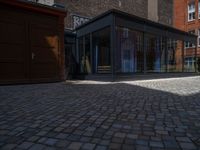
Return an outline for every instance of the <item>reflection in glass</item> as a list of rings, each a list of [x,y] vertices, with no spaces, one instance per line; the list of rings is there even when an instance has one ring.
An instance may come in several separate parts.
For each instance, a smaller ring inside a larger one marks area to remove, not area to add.
[[[160,51],[161,63],[160,61],[161,65],[161,70],[159,71],[164,72],[166,72],[167,68],[166,57],[166,51],[167,53],[166,48],[166,40],[168,39],[161,37],[160,40],[160,44],[161,42],[160,46],[160,50],[161,52]]]
[[[80,73],[85,73],[85,57],[84,48],[83,37],[80,37],[78,40],[79,54],[79,59]]]
[[[78,39],[79,57],[80,73],[88,74],[93,73],[111,73],[111,59],[115,60],[114,61],[114,69],[115,73],[141,73],[145,72],[149,73],[162,72],[182,72],[184,68],[184,72],[195,72],[195,66],[196,62],[195,57],[195,47],[187,47],[183,48],[184,45],[182,41],[147,33],[137,31],[132,29],[120,27],[116,27],[116,40],[113,51],[114,56],[111,56],[111,33],[110,26],[101,30],[95,32],[89,35],[89,34],[79,38]],[[182,52],[184,48],[184,53]],[[92,40],[92,43],[89,42]],[[200,60],[198,64],[200,64]],[[92,39],[89,38],[92,37]]]
[[[91,65],[91,61],[90,46],[90,35],[89,34],[85,36],[85,67],[86,73],[90,74],[92,72]]]
[[[90,58],[91,60],[90,53],[90,37],[91,36],[87,35],[79,38],[78,39],[79,55],[80,73],[88,74],[91,73],[91,62]]]
[[[195,72],[195,62],[196,64],[195,57],[195,53],[196,49],[195,48],[195,44],[194,44],[190,42],[184,42],[187,43],[191,43],[192,46],[188,47],[185,47],[184,52],[184,71],[187,72]]]
[[[143,47],[142,49],[143,40],[142,33],[137,31],[136,31],[126,28],[117,27],[117,51],[115,52],[116,56],[116,61],[115,66],[116,72],[121,73],[127,73],[142,72],[143,70],[143,60],[144,62],[143,55]]]
[[[108,27],[106,28],[101,30],[94,33],[93,34],[93,53],[95,54],[94,58],[95,70],[96,73],[111,73],[111,60],[110,43],[110,28]]]
[[[146,37],[146,42],[147,46],[146,51],[146,64],[147,72],[165,72],[166,70],[166,60],[165,58],[166,54],[165,49],[165,39],[162,37],[155,35],[147,34]]]
[[[168,72],[182,72],[183,66],[183,59],[182,54],[183,56],[182,49],[183,49],[182,46],[183,46],[182,41],[175,40],[171,39],[168,39],[167,44],[168,53],[167,57],[168,63]]]

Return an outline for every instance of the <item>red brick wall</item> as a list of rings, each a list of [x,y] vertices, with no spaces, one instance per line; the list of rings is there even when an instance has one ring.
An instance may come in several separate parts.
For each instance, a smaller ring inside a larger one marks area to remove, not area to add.
[[[188,3],[192,1],[190,0],[174,0],[174,17],[173,22],[175,27],[182,30],[187,32],[193,30],[195,30],[195,34],[198,35],[198,29],[200,29],[200,19],[198,17],[198,0],[194,0],[195,2],[196,19],[193,21],[188,22]],[[198,48],[197,54],[200,58],[200,48]]]
[[[187,0],[174,0],[174,20],[173,22],[175,27],[184,31],[186,31],[186,21],[187,15],[186,17],[187,13]]]

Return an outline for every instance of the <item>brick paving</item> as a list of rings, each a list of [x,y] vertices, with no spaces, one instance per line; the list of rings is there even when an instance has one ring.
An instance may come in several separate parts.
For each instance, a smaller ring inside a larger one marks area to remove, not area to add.
[[[108,82],[80,81],[44,84],[5,86],[0,86],[0,150],[9,150],[13,149],[20,150],[26,149],[31,150],[52,150],[57,149],[62,150],[106,150],[110,149],[137,150],[180,150],[200,150],[200,77],[185,77],[185,78],[138,81]]]

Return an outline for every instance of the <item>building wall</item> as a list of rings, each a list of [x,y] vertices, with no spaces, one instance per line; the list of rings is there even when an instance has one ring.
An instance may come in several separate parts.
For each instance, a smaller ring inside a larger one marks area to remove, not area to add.
[[[187,0],[175,0],[174,3],[174,19],[173,17],[174,21],[174,25],[175,27],[184,31],[188,31],[186,29],[187,24],[186,26],[187,20],[186,21],[187,12]]]
[[[140,16],[138,17],[148,18],[154,21],[156,21],[165,24],[172,25],[172,19],[173,9],[172,5],[173,5],[172,0],[155,0],[158,2],[156,3],[152,3],[152,0],[55,0],[56,3],[60,3],[64,5],[65,5],[66,9],[68,12],[68,14],[66,18],[66,28],[73,28],[73,16],[74,14],[90,18],[92,18],[110,9],[116,9],[135,15]],[[151,7],[148,7],[148,3],[149,5]],[[147,14],[150,13],[150,15]]]
[[[152,0],[148,0],[148,18],[152,20],[157,22],[158,20],[158,8],[157,10],[158,6],[158,0],[154,0],[154,3],[152,3]]]
[[[161,23],[168,25],[173,25],[173,17],[174,13],[173,9],[174,1],[180,1],[178,0],[158,0],[158,22]],[[152,3],[152,0],[151,1]]]
[[[191,0],[179,0],[174,2],[174,26],[177,28],[187,32],[193,30],[195,30],[195,33],[198,34],[198,29],[200,29],[200,19],[198,17],[198,0],[192,0],[195,1],[195,10],[196,8],[195,15],[196,19],[192,21],[188,21],[188,5],[190,1],[191,3]]]
[[[187,32],[190,31],[195,30],[195,33],[197,36],[199,32],[198,31],[200,28],[200,19],[198,17],[198,0],[192,0],[194,1],[189,0],[175,0],[174,3],[174,19],[173,17],[174,27],[175,27],[182,30]],[[193,1],[195,2],[195,20],[191,21],[188,21],[188,4]],[[200,46],[197,51],[197,54],[199,58],[200,56]]]
[[[54,0],[26,0],[28,1],[35,2],[46,5],[52,6],[54,4]]]

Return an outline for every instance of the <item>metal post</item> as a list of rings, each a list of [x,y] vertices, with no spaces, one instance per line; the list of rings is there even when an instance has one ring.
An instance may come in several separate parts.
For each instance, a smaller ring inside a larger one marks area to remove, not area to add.
[[[83,36],[83,46],[82,44],[83,48],[83,60],[84,58],[83,63],[83,72],[85,75],[86,71],[86,60],[85,47],[85,36]]]
[[[184,68],[185,61],[185,57],[184,59],[185,53],[185,43],[184,45],[185,41],[182,41],[182,72],[185,72],[185,66]]]
[[[95,73],[94,72],[93,63],[94,65],[94,60],[93,57],[94,59],[93,53],[94,55],[93,50],[93,45],[92,40],[93,42],[92,37],[92,33],[90,33],[90,58],[89,62],[90,60],[91,70],[91,74]]]
[[[79,64],[80,62],[79,49],[79,44],[78,46],[79,41],[77,37],[76,40],[76,60]]]
[[[196,74],[198,70],[197,69],[198,65],[197,67],[197,60],[198,62],[197,57],[198,45],[198,40],[197,38],[195,45],[196,43],[195,54],[195,72]]]
[[[166,35],[165,40],[165,71],[167,74],[168,70],[168,44],[167,46],[168,42],[167,41],[168,39]]]
[[[143,71],[145,75],[147,71],[146,67],[147,69],[146,57],[147,43],[146,35],[144,31],[143,34],[143,45],[144,59],[143,61],[144,71]]]

